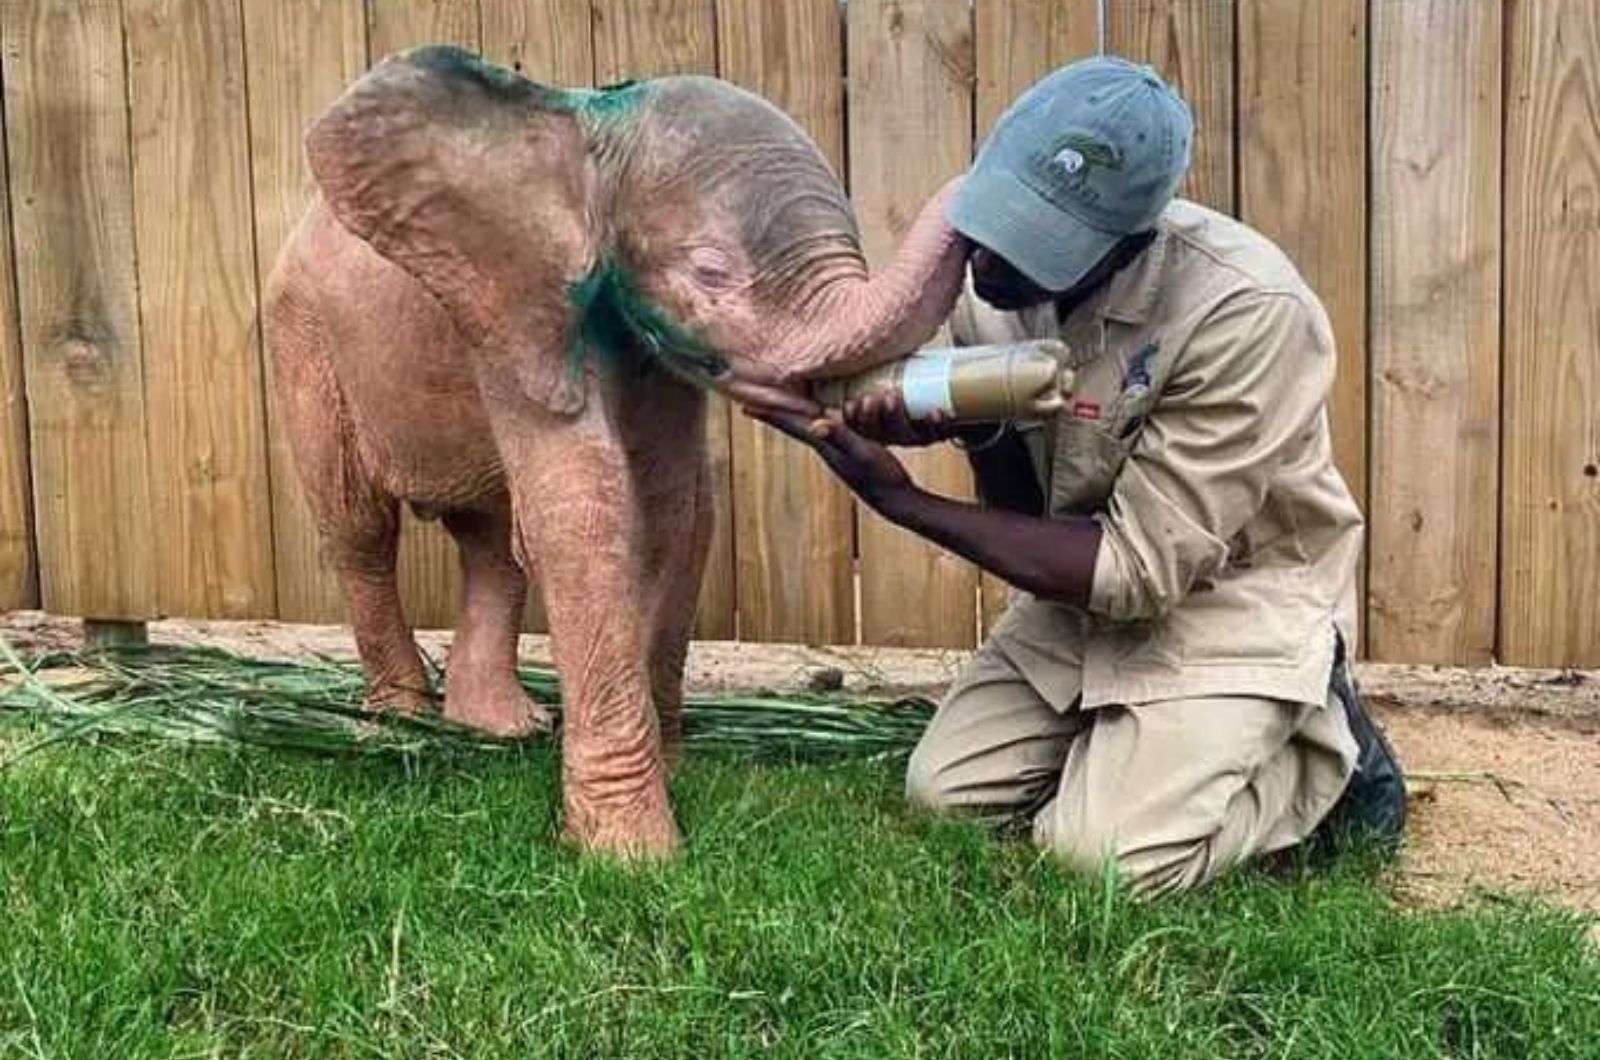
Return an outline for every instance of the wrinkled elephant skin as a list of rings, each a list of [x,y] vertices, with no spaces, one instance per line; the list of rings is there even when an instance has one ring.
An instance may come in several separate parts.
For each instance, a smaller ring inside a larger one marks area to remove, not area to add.
[[[421,711],[431,700],[425,673],[399,600],[395,574],[400,505],[440,518],[459,548],[464,590],[443,705],[446,716],[497,734],[522,735],[547,724],[515,680],[516,630],[531,575],[542,588],[567,704],[563,734],[566,831],[582,846],[629,856],[666,854],[678,841],[664,781],[680,735],[681,673],[712,521],[704,427],[705,389],[740,382],[780,383],[852,372],[914,350],[943,320],[959,288],[965,250],[935,201],[924,210],[892,265],[868,276],[848,202],[818,151],[791,120],[761,99],[712,78],[672,78],[589,91],[542,87],[453,48],[423,48],[385,61],[351,86],[310,128],[305,144],[319,194],[281,254],[263,307],[277,394],[298,470],[330,565],[341,581],[375,710]]]

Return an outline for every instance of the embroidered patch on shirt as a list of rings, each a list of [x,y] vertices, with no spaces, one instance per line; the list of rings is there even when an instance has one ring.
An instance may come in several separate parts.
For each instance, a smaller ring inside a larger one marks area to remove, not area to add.
[[[1124,388],[1148,387],[1150,383],[1150,364],[1159,351],[1159,346],[1155,343],[1148,343],[1138,351],[1129,364],[1124,380]]]

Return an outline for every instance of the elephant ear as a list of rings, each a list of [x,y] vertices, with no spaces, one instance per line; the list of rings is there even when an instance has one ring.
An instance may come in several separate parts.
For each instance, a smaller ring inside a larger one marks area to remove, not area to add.
[[[583,275],[594,252],[586,220],[592,179],[581,131],[570,109],[551,105],[563,95],[455,48],[429,47],[388,58],[356,82],[308,129],[305,142],[309,164],[323,197],[341,224],[417,279],[443,304],[460,330],[487,361],[484,384],[498,387],[510,378],[526,397],[561,414],[580,412],[585,397],[581,365],[571,366],[566,356],[567,286]]]

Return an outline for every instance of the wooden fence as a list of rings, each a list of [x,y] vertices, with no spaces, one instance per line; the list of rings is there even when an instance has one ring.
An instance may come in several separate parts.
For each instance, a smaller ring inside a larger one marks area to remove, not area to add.
[[[260,283],[307,195],[300,127],[377,56],[423,41],[458,42],[543,80],[577,84],[683,71],[715,73],[764,93],[804,123],[851,187],[870,256],[881,261],[928,193],[967,165],[975,144],[1015,94],[1052,67],[1100,47],[1153,63],[1189,96],[1200,126],[1189,195],[1236,214],[1283,243],[1327,302],[1343,353],[1333,410],[1340,463],[1369,513],[1368,654],[1388,660],[1600,666],[1600,3],[1580,0],[836,0],[0,0],[0,75],[4,81],[0,208],[0,604],[111,618],[168,614],[338,621],[341,604],[318,556],[268,391],[255,306]],[[969,646],[1001,600],[998,585],[857,509],[807,453],[718,406],[712,429],[721,506],[699,620],[704,637]],[[404,590],[420,625],[448,623],[457,593],[452,552],[434,526],[407,527]],[[952,492],[969,488],[963,464],[953,453],[918,453],[910,460],[922,480]]]

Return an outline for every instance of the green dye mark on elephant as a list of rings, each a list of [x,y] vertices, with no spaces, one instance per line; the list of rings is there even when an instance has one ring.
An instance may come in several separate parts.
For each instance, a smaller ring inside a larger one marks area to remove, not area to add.
[[[575,312],[575,323],[567,343],[568,371],[574,379],[580,377],[585,360],[593,355],[618,359],[632,351],[697,385],[706,385],[729,369],[725,358],[700,338],[681,325],[641,290],[632,274],[608,254],[603,256],[589,273],[568,287],[568,299]]]
[[[563,90],[577,98],[577,105],[586,115],[600,119],[626,116],[635,111],[644,100],[650,88],[649,81],[628,80],[592,89],[573,89]]]
[[[402,53],[405,61],[454,81],[475,84],[489,94],[504,99],[521,101],[543,110],[575,114],[596,120],[616,118],[631,114],[644,99],[649,89],[649,82],[629,80],[596,88],[569,88],[538,83],[513,70],[488,61],[468,50],[450,45],[426,45]]]
[[[427,45],[409,49],[400,56],[407,62],[450,79],[475,82],[487,90],[502,96],[526,96],[542,86],[505,67],[487,61],[473,52],[451,45]]]

